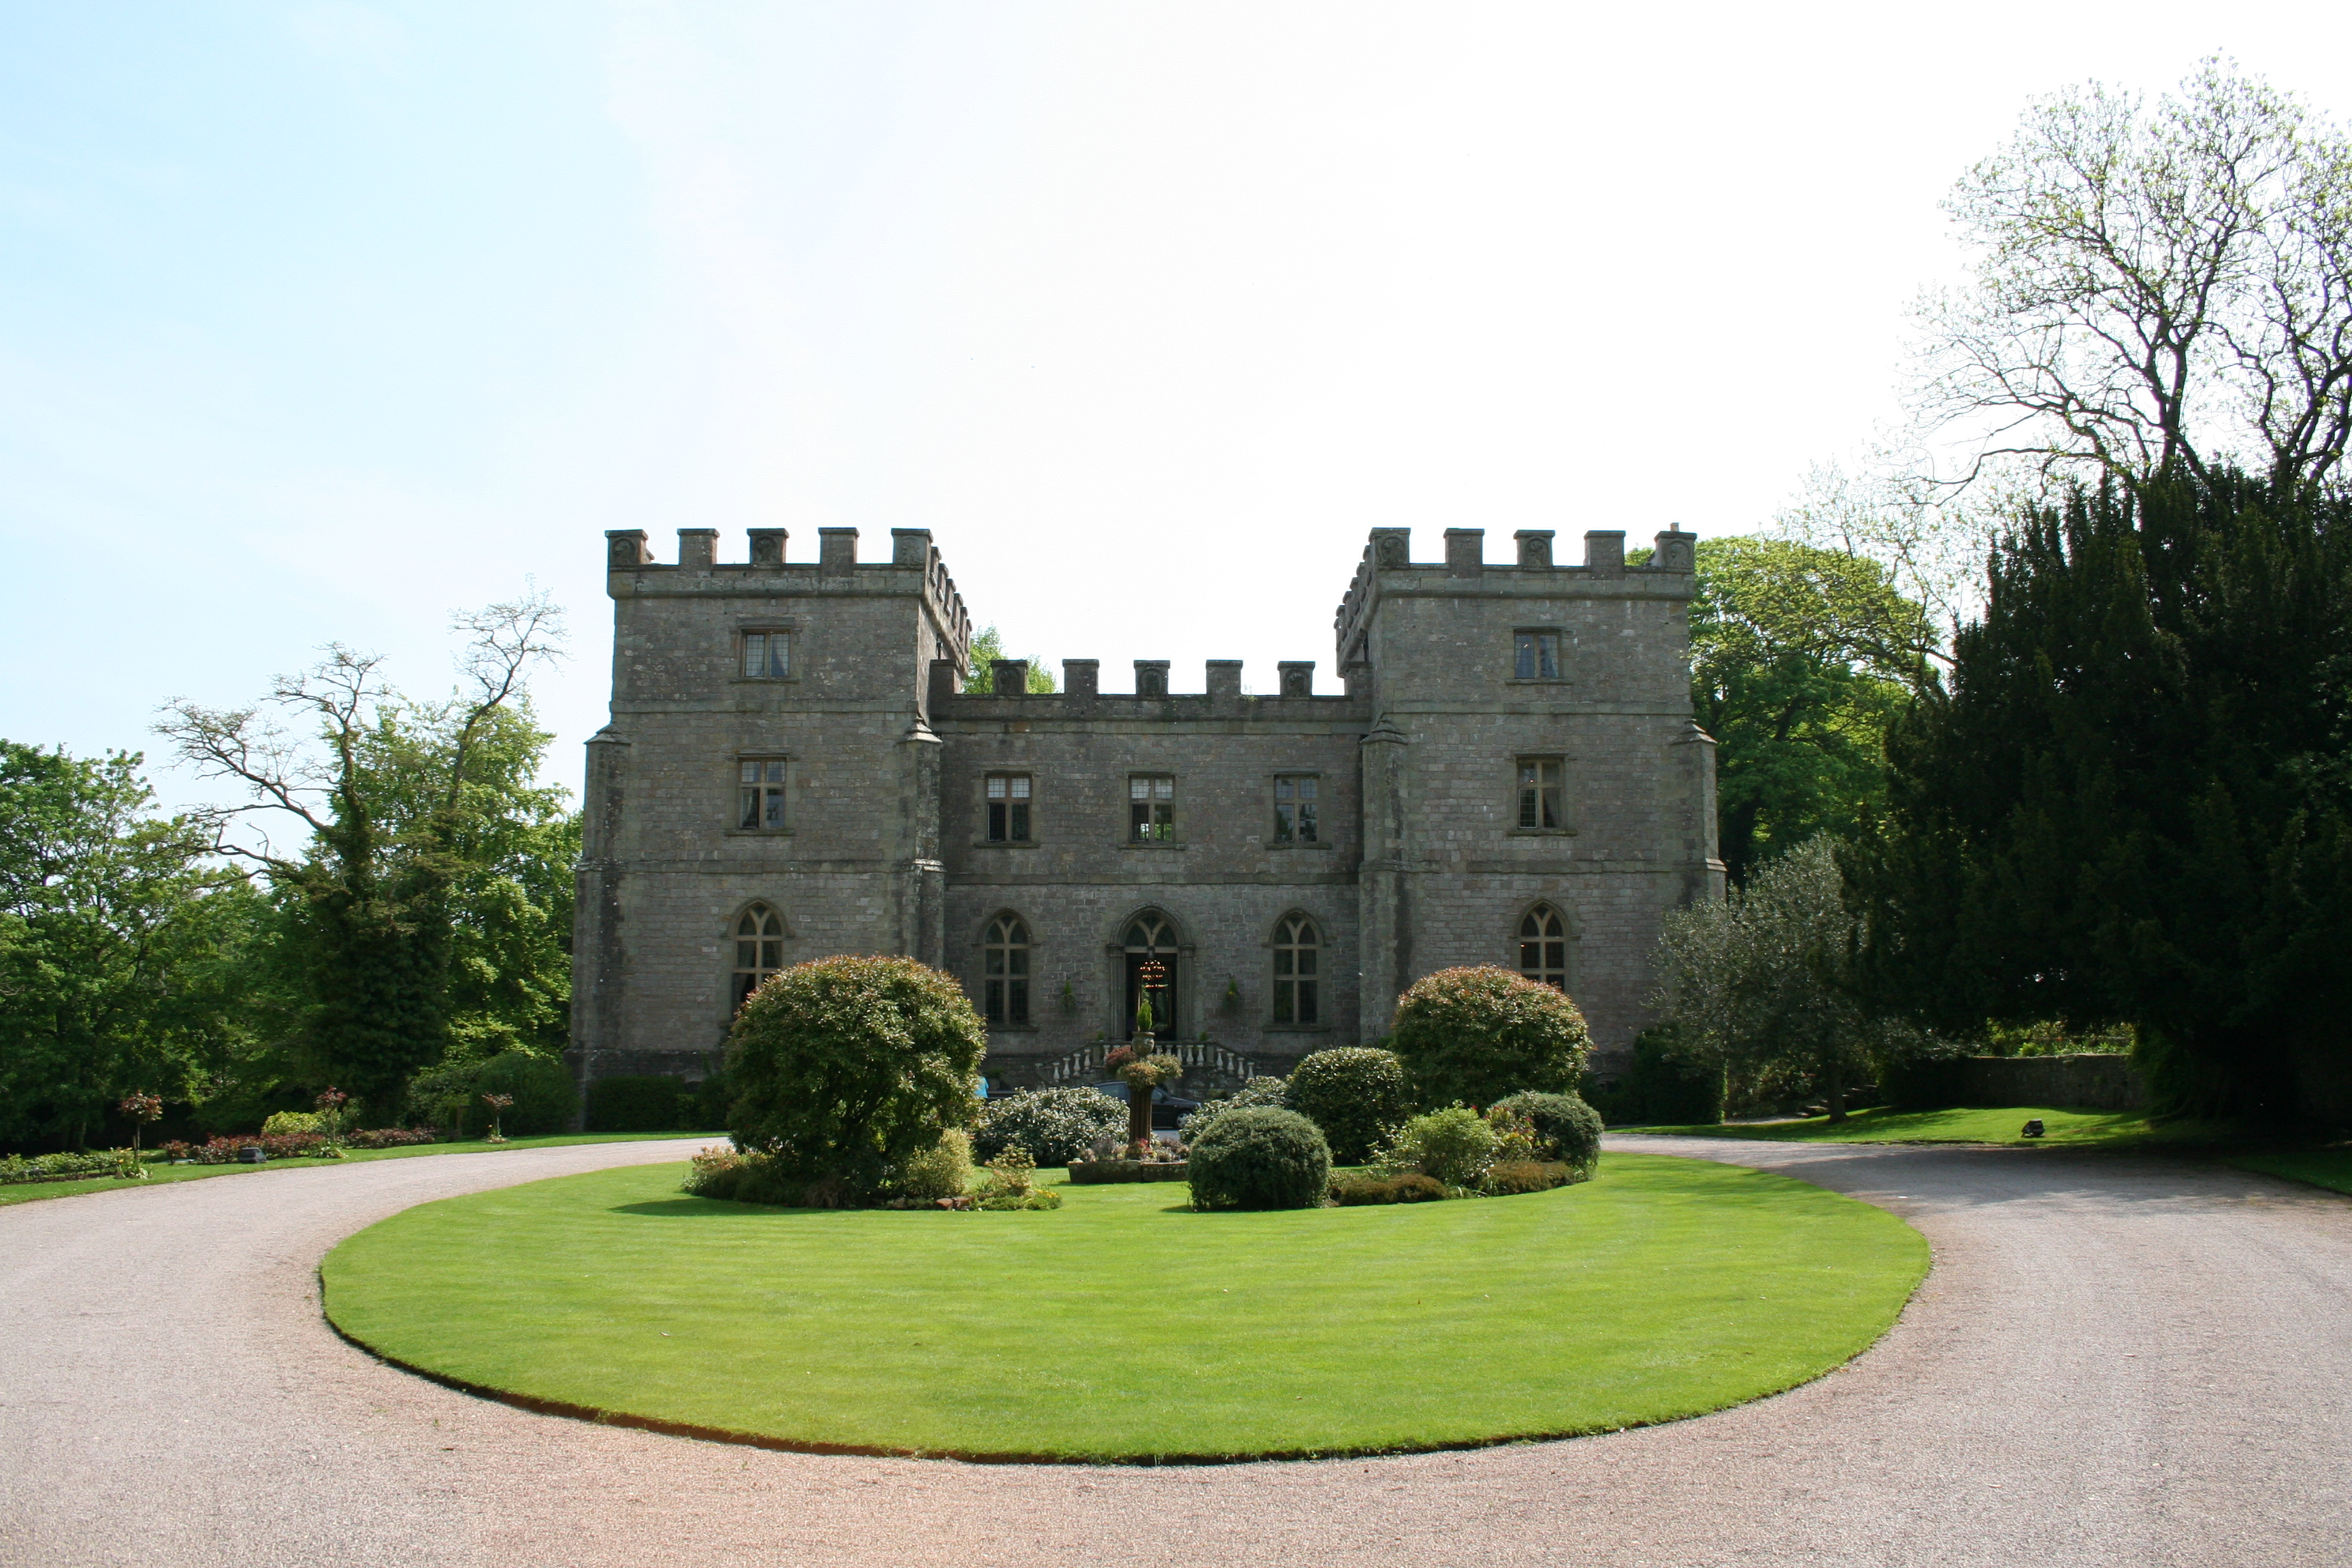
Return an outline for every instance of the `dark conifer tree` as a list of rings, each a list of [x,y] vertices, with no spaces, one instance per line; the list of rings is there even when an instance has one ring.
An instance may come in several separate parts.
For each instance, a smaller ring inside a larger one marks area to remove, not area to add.
[[[2352,671],[2352,506],[2344,496],[2282,495],[2236,472],[2076,493],[2061,510],[2031,512],[1993,555],[1986,616],[1957,637],[1949,689],[1929,689],[1890,734],[1888,808],[1850,853],[1848,872],[1869,917],[1863,972],[1879,995],[1948,1030],[2047,1018],[2134,1025],[2160,1109],[2211,1114],[2285,1114],[2352,1121],[2352,1057],[2345,1020],[2352,992],[2352,774],[2347,774],[2347,673]]]

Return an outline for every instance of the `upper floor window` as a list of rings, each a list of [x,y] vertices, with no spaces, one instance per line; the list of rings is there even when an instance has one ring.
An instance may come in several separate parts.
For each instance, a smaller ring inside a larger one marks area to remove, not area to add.
[[[1318,843],[1319,778],[1311,775],[1279,775],[1275,782],[1275,809],[1274,839],[1277,845]]]
[[[1282,1025],[1312,1025],[1318,1022],[1318,982],[1319,934],[1312,921],[1301,915],[1286,917],[1277,927],[1275,947],[1274,1022]]]
[[[1134,842],[1158,842],[1172,839],[1174,776],[1160,774],[1130,774],[1130,840]]]
[[[738,828],[751,830],[782,830],[786,826],[786,763],[783,758],[742,759],[740,763]]]
[[[1564,759],[1555,757],[1521,757],[1517,763],[1518,812],[1517,824],[1521,830],[1555,830],[1566,827],[1564,810]]]
[[[1025,774],[991,773],[985,777],[986,841],[992,843],[1024,843],[1031,841],[1032,776]]]
[[[1523,630],[1515,634],[1515,678],[1521,680],[1559,679],[1559,634],[1556,631]]]
[[[782,969],[784,930],[781,917],[769,906],[755,903],[742,912],[736,924],[733,973],[733,999],[737,1009],[767,977]]]
[[[1567,926],[1559,910],[1547,903],[1539,903],[1528,910],[1521,921],[1518,934],[1519,972],[1528,978],[1565,992],[1568,988],[1567,967]]]
[[[1030,941],[1024,922],[1015,916],[1004,915],[993,920],[986,929],[983,942],[983,1012],[988,1024],[1024,1026],[1029,1023],[1029,972]]]
[[[792,633],[779,630],[746,631],[741,634],[741,674],[748,679],[786,679],[792,675]]]

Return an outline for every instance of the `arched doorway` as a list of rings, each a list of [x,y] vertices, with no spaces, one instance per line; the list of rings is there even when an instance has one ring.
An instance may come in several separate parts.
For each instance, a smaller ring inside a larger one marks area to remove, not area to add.
[[[1179,939],[1172,921],[1160,912],[1148,910],[1131,919],[1125,932],[1124,953],[1126,1006],[1125,1026],[1131,1034],[1139,1005],[1148,993],[1151,1005],[1154,1032],[1162,1038],[1181,1038],[1176,1005]]]

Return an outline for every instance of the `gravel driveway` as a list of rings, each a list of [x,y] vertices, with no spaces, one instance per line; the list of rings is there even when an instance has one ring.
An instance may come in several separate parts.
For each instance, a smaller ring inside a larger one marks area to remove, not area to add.
[[[1851,1366],[1792,1393],[1689,1423],[1571,1442],[1381,1460],[1160,1469],[1001,1467],[789,1455],[567,1422],[462,1395],[386,1368],[334,1337],[317,1312],[315,1266],[338,1238],[415,1203],[543,1176],[685,1157],[701,1140],[394,1160],[89,1194],[0,1209],[0,1562],[12,1568],[559,1564],[711,1568],[738,1564],[2323,1564],[2352,1559],[2352,1202],[2239,1173],[2078,1153],[1612,1138],[1612,1145],[1767,1166],[1874,1201],[1911,1219],[1935,1244],[1937,1268],[1889,1338]]]

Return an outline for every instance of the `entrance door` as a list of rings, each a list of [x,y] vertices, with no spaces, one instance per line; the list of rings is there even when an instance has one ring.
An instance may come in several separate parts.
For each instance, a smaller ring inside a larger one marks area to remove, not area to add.
[[[1172,924],[1162,915],[1148,911],[1131,921],[1126,934],[1126,1028],[1131,1035],[1140,1002],[1149,994],[1155,1034],[1162,1039],[1181,1038],[1175,1004],[1178,958],[1176,934]]]

